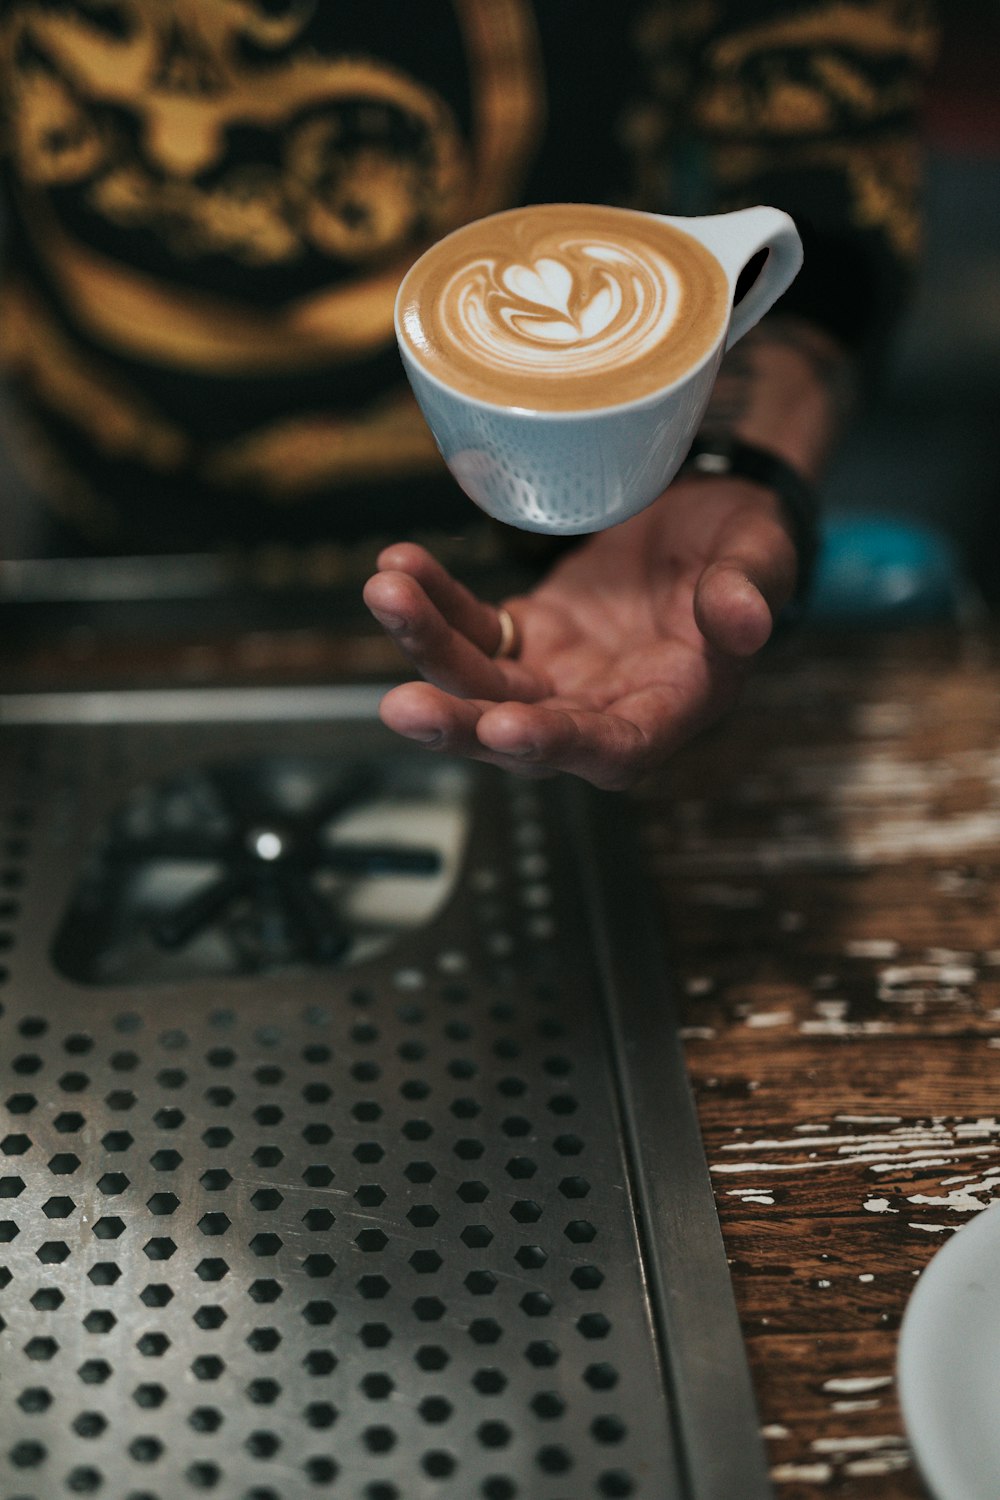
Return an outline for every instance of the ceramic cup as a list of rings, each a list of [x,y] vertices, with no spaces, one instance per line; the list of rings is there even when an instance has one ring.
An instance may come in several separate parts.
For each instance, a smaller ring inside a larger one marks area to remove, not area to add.
[[[679,373],[670,353],[671,331],[662,340],[663,383],[622,399],[617,373],[610,369],[594,403],[593,391],[578,409],[548,409],[529,392],[509,391],[502,397],[469,391],[478,383],[450,370],[435,374],[423,354],[419,302],[413,301],[429,259],[464,233],[505,229],[501,222],[513,213],[526,221],[555,207],[543,204],[537,209],[512,210],[455,231],[424,254],[403,279],[396,301],[396,334],[408,379],[446,464],[465,493],[488,514],[521,530],[564,535],[599,531],[628,519],[659,496],[680,467],[702,421],[723,354],[756,323],[792,282],[802,263],[802,245],[790,216],[770,207],[756,207],[720,215],[692,218],[644,214],[634,210],[594,208],[594,215],[620,217],[622,228],[654,233],[657,225],[673,226],[705,249],[721,271],[723,308],[714,307],[711,339]],[[737,279],[748,262],[761,251],[768,254],[754,283],[734,308]],[[519,277],[507,281],[522,292],[538,284],[532,267],[514,266]],[[587,213],[584,205],[570,205],[578,215]]]

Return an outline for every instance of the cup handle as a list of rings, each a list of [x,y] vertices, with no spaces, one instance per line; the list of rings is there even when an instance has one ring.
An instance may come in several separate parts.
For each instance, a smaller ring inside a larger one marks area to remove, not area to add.
[[[803,258],[801,241],[791,216],[773,207],[759,206],[722,214],[691,219],[670,219],[679,227],[703,243],[719,260],[728,275],[732,292],[735,288],[739,274],[754,255],[763,250],[768,250],[768,256],[756,280],[733,311],[725,348],[729,349],[756,324],[791,284],[801,267]]]

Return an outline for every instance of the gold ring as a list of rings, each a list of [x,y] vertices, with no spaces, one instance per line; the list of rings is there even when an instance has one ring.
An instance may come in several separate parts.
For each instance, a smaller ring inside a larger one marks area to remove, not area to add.
[[[509,659],[515,656],[519,648],[519,634],[516,623],[509,611],[503,607],[498,607],[497,615],[501,633],[498,644],[492,654],[493,660]]]

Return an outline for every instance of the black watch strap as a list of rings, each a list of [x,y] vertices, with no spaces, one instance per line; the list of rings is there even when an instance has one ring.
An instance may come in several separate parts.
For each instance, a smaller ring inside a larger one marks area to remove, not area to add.
[[[816,488],[786,461],[770,451],[727,435],[706,435],[696,438],[679,472],[707,476],[732,476],[758,483],[772,490],[778,498],[789,526],[798,557],[798,572],[795,603],[801,604],[808,592],[814,569],[819,542],[819,504]]]

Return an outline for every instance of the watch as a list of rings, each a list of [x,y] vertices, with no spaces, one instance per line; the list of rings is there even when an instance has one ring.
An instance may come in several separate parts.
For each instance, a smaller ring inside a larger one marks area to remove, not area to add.
[[[808,592],[814,570],[819,544],[819,502],[816,488],[789,463],[771,451],[724,434],[706,435],[696,438],[679,471],[679,475],[730,476],[746,479],[771,489],[779,500],[797,552],[798,568],[794,606],[801,606]]]

